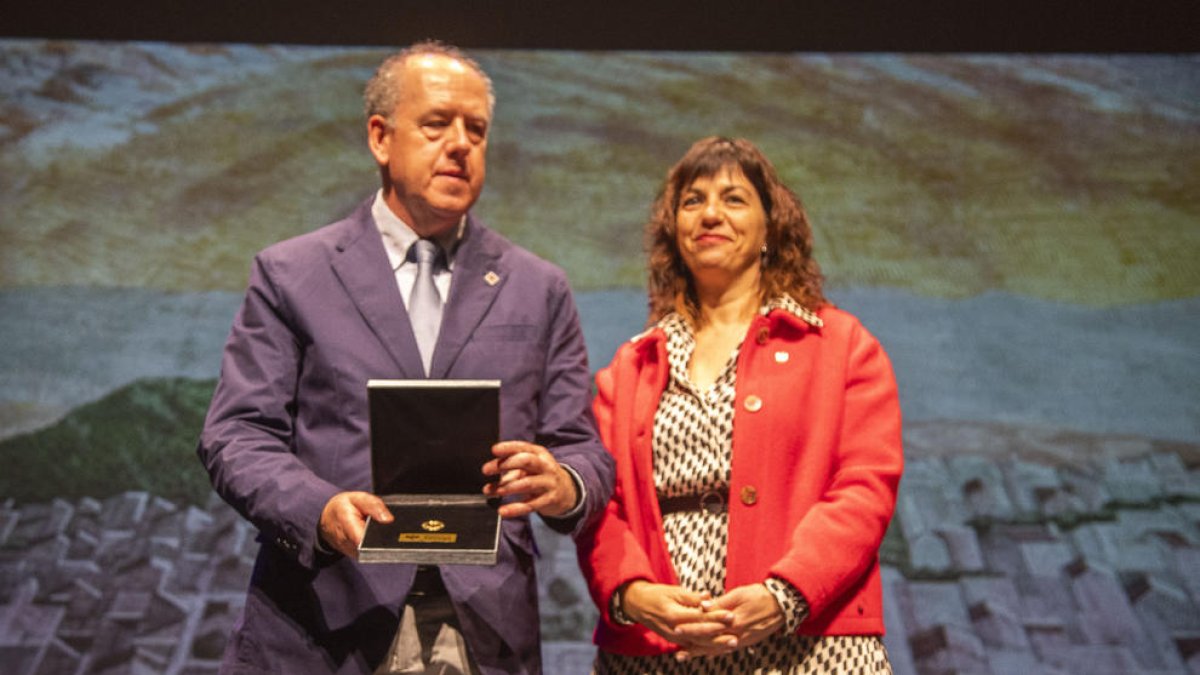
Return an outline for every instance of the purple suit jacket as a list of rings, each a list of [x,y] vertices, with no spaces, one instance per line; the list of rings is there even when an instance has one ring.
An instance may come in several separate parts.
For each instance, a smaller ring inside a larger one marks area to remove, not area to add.
[[[197,449],[217,492],[259,529],[261,545],[243,613],[226,649],[223,673],[371,673],[391,643],[416,567],[402,564],[364,564],[317,549],[318,521],[325,503],[339,491],[371,489],[366,384],[370,378],[418,379],[424,377],[415,339],[367,200],[346,219],[267,248],[255,258],[245,299],[225,348],[220,377]],[[571,534],[602,509],[612,490],[613,462],[598,440],[590,410],[590,376],[577,312],[563,272],[470,219],[455,258],[453,278],[431,367],[432,378],[501,379],[501,436],[543,444],[582,478],[587,496],[580,516],[570,521],[546,520],[552,528]],[[541,669],[533,536],[528,518],[504,520],[497,566],[442,566],[442,574],[474,656],[485,673],[538,673]]]

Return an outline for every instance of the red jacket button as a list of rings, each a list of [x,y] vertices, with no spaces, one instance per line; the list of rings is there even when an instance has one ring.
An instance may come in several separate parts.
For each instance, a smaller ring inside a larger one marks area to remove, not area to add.
[[[743,504],[748,506],[753,505],[757,502],[757,491],[755,487],[747,485],[741,488],[740,493],[740,498]]]

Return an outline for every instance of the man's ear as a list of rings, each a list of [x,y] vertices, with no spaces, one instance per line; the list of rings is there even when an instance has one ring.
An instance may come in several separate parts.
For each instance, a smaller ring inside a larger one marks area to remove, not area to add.
[[[387,165],[390,155],[390,135],[391,129],[386,119],[381,115],[376,114],[370,116],[367,121],[367,130],[368,144],[371,152],[379,165]]]

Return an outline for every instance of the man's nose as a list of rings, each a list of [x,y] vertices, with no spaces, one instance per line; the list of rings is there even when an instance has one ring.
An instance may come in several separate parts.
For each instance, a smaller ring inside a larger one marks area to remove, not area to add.
[[[446,134],[446,144],[449,152],[463,152],[470,149],[469,137],[467,131],[464,120],[458,119],[450,124]]]

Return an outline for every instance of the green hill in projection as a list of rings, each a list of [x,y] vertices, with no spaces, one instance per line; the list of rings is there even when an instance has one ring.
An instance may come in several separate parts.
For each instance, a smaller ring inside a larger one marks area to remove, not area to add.
[[[180,379],[153,379],[134,382],[95,402],[77,408],[59,422],[45,429],[0,441],[0,495],[22,502],[42,502],[57,497],[72,499],[86,496],[100,498],[130,490],[141,490],[181,503],[204,504],[212,493],[207,476],[194,451],[215,381]]]
[[[476,210],[493,227],[566,268],[578,291],[642,285],[641,227],[663,174],[693,140],[709,134],[745,136],[759,144],[807,204],[817,231],[817,251],[831,284],[899,287],[930,296],[964,297],[992,290],[1094,306],[1194,297],[1200,281],[1200,56],[1073,56],[693,54],[620,52],[490,51],[477,54],[494,79],[499,102],[490,142],[487,186]],[[250,55],[167,45],[110,45],[122,55],[95,66],[99,45],[76,51],[60,43],[44,82],[4,99],[10,118],[22,121],[0,145],[0,198],[0,287],[66,284],[233,291],[243,289],[251,255],[263,246],[340,217],[379,183],[365,145],[359,98],[362,84],[385,52],[362,49],[271,48],[253,52],[255,69],[238,65]],[[133,98],[104,93],[149,75],[166,80],[144,96],[180,93],[155,105],[123,112]],[[0,61],[17,81],[42,54],[24,43]],[[125,135],[114,141],[93,130],[101,121]],[[62,110],[87,112],[69,127]]]

